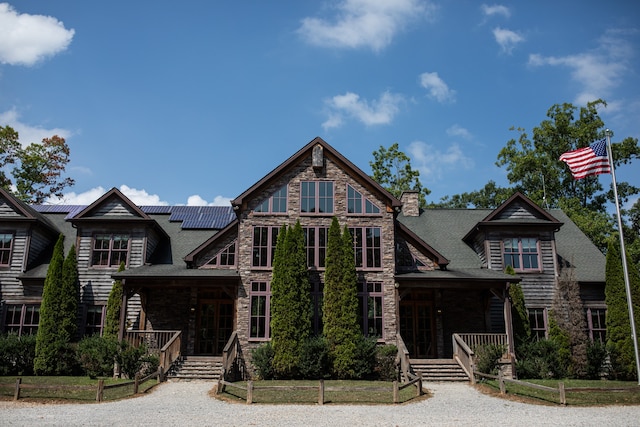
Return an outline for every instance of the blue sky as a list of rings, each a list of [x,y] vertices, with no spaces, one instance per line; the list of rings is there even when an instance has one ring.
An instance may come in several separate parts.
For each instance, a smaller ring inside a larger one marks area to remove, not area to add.
[[[112,187],[118,187],[139,204],[226,204],[318,135],[369,174],[373,151],[397,142],[421,174],[422,183],[432,191],[429,200],[480,188],[491,179],[506,186],[506,171],[495,166],[497,154],[507,141],[518,136],[511,126],[531,129],[545,119],[547,110],[556,103],[570,102],[579,105],[601,97],[609,106],[599,112],[617,139],[640,136],[640,3],[628,1],[506,1],[492,4],[469,0],[422,1],[418,0],[256,1],[214,2],[29,0],[0,3],[0,124],[18,129],[22,143],[38,142],[55,134],[65,137],[72,151],[67,173],[77,181],[64,198],[67,203],[88,204]],[[618,168],[617,179],[640,186],[640,167],[636,163]],[[611,180],[606,174],[600,178],[607,187]]]

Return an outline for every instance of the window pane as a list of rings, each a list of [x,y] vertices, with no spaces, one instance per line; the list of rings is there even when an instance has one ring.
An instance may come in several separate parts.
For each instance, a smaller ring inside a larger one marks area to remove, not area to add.
[[[307,213],[311,213],[316,212],[316,208],[315,204],[316,200],[315,195],[315,182],[301,182],[301,212]]]
[[[287,187],[286,185],[272,195],[272,212],[277,213],[286,213],[287,197]]]
[[[347,188],[347,198],[348,204],[347,209],[348,213],[362,213],[362,195],[357,191],[348,185]]]

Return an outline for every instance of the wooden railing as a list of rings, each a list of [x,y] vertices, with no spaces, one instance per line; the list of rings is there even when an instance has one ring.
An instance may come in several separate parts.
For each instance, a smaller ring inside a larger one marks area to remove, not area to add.
[[[240,342],[239,341],[237,331],[234,331],[230,337],[222,352],[222,369],[219,378],[222,380],[235,380],[235,378],[230,378],[236,369],[240,369],[240,365],[239,361],[241,354]],[[219,383],[219,388],[223,385]]]
[[[473,372],[475,368],[475,359],[476,355],[461,336],[462,334],[454,334],[451,340],[453,343],[453,357],[466,373],[471,381],[471,384],[475,384],[476,381],[473,375]],[[471,334],[463,334],[467,336]]]
[[[399,364],[400,366],[404,382],[413,382],[417,378],[418,378],[415,374],[411,372],[411,365],[410,361],[409,352],[399,332],[396,336],[397,338],[397,343],[398,353],[396,357],[396,364]]]
[[[494,333],[460,333],[456,334],[453,334],[458,336],[462,341],[466,343],[469,348],[474,351],[479,347],[489,345],[503,346],[508,349],[508,340],[506,334]]]
[[[158,351],[164,347],[175,335],[179,331],[171,330],[127,330],[124,334],[123,340],[126,341],[134,347],[138,347],[144,344],[150,352]]]
[[[174,331],[173,335],[164,346],[160,349],[159,360],[159,368],[163,378],[169,370],[174,362],[180,357],[181,353],[181,331]],[[159,379],[163,382],[164,378]]]

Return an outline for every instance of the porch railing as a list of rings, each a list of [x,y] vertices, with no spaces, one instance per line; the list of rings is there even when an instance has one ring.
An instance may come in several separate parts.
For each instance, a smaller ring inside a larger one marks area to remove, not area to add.
[[[221,379],[226,380],[232,380],[236,378],[229,378],[241,368],[239,361],[241,356],[241,349],[237,331],[234,331],[231,335],[224,348],[222,354],[222,370],[220,376]]]
[[[163,377],[169,371],[172,365],[181,355],[181,331],[174,331],[174,334],[168,341],[160,350],[159,359],[159,366]],[[161,377],[161,382],[163,379]]]
[[[469,378],[470,378],[471,384],[475,384],[474,370],[475,364],[475,354],[474,352],[461,336],[462,335],[472,335],[470,334],[460,334],[454,333],[452,337],[453,351],[453,357],[460,365],[466,373]]]
[[[407,382],[415,380],[418,377],[413,373],[411,371],[411,366],[409,352],[399,332],[396,336],[397,338],[397,343],[398,353],[396,357],[396,364],[400,365],[401,372],[403,376],[403,381]]]
[[[461,340],[465,342],[471,350],[476,351],[477,347],[489,345],[503,346],[508,349],[508,340],[506,334],[494,333],[457,333],[459,334],[454,334],[459,336]],[[505,356],[508,356],[509,352],[508,350]]]
[[[134,347],[138,347],[144,344],[149,351],[158,351],[167,344],[178,331],[172,330],[127,330],[124,334],[123,340],[127,342]]]

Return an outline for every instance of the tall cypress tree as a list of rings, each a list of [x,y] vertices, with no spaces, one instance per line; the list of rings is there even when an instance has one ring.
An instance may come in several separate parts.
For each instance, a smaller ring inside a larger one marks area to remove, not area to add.
[[[512,326],[514,337],[515,352],[517,356],[521,356],[521,350],[523,346],[531,340],[531,330],[525,303],[524,296],[521,285],[514,283],[509,287],[509,296],[511,300],[511,308]],[[508,265],[504,273],[515,275],[514,268]]]
[[[40,320],[36,338],[36,348],[34,362],[34,372],[38,375],[58,375],[58,360],[64,349],[66,342],[60,339],[59,329],[60,295],[62,287],[64,256],[64,236],[61,234],[56,242],[45,280],[40,311]]]
[[[606,272],[605,301],[607,306],[606,325],[607,348],[610,353],[610,358],[614,377],[622,379],[631,379],[636,377],[635,349],[633,344],[625,284],[620,252],[617,245],[609,242],[606,260]],[[640,325],[638,321],[640,310],[638,303],[640,296],[640,278],[637,270],[627,256],[627,262],[629,266],[629,276],[632,295],[634,314],[636,318],[636,331],[640,330]]]
[[[108,298],[104,331],[102,336],[117,339],[119,331],[122,304],[123,290],[122,280],[116,280],[113,285]],[[117,272],[121,272],[125,270],[125,263],[122,261]]]
[[[60,320],[59,327],[60,339],[68,343],[74,341],[78,338],[77,334],[78,330],[78,309],[80,296],[79,287],[79,279],[75,246],[76,245],[72,245],[63,264],[62,281],[62,285],[59,296],[60,300],[60,313],[59,311]]]

